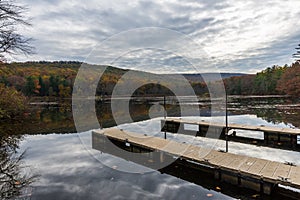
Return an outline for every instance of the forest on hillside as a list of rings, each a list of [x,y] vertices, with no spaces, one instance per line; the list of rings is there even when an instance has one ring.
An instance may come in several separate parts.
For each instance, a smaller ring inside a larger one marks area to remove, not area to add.
[[[0,86],[13,88],[20,92],[26,96],[31,97],[37,96],[44,97],[52,97],[69,98],[72,96],[73,86],[78,70],[82,63],[74,61],[59,61],[51,62],[42,61],[38,62],[12,63],[0,63]],[[228,94],[233,95],[277,95],[275,94],[285,95],[298,96],[300,92],[300,65],[298,61],[289,66],[287,65],[270,67],[256,74],[240,76],[234,76],[223,80]],[[173,95],[167,88],[168,84],[174,84],[178,87],[183,87],[174,76],[162,75],[157,75],[136,71],[132,73],[132,84],[145,85],[140,88],[133,94],[142,96],[149,95]],[[120,79],[128,70],[125,70],[109,66],[99,66],[97,67],[106,67],[105,72],[99,81],[96,93],[98,95],[111,95],[114,88]],[[192,87],[197,95],[207,95],[208,91],[205,82],[189,80]],[[155,83],[145,84],[148,82],[153,82]],[[160,81],[151,81],[151,79]]]
[[[0,85],[7,87],[13,88],[28,97],[48,97],[71,98],[75,79],[78,71],[82,63],[70,61],[63,61],[49,62],[41,61],[39,62],[11,63],[0,63]],[[178,88],[182,88],[181,91],[184,91],[184,83],[180,82],[176,77],[176,75],[160,75],[137,71],[130,71],[129,76],[127,75],[129,82],[124,84],[129,84],[141,86],[138,90],[133,93],[133,95],[143,96],[156,95],[174,95],[168,88],[172,86]],[[103,68],[105,70],[99,81],[96,92],[96,95],[103,96],[111,96],[115,86],[119,81],[123,84],[120,78],[130,70],[126,70],[110,66],[97,65],[95,68]],[[202,94],[207,92],[206,85],[201,82],[193,82],[192,85],[197,94]],[[90,76],[86,74],[87,77],[79,77],[80,81],[85,82],[85,81],[89,82],[93,74]]]
[[[295,62],[290,66],[286,65],[282,66],[276,66],[270,67],[254,75],[248,75],[236,77],[232,77],[227,79],[224,79],[224,83],[226,87],[228,94],[235,95],[288,95],[296,97],[300,95],[300,62]]]

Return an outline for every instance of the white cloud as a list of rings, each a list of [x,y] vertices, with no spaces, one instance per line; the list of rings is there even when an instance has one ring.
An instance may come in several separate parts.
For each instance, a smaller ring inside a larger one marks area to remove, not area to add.
[[[292,62],[291,56],[299,40],[300,32],[299,12],[300,1],[292,0],[277,0],[267,1],[249,0],[245,1],[239,0],[221,0],[195,1],[189,0],[183,1],[179,0],[165,1],[156,0],[150,1],[143,0],[139,1],[114,1],[100,0],[85,1],[81,0],[75,1],[60,0],[62,1],[23,0],[29,9],[28,15],[32,18],[33,27],[22,32],[36,40],[33,44],[37,50],[37,54],[26,58],[22,56],[15,57],[18,61],[26,59],[33,60],[55,60],[60,59],[71,60],[75,59],[83,61],[96,44],[115,34],[135,28],[150,27],[157,27],[168,28],[186,34],[198,43],[210,56],[215,58],[216,65],[224,71],[255,72],[274,64],[283,64]],[[173,67],[174,62],[170,62],[169,67]]]

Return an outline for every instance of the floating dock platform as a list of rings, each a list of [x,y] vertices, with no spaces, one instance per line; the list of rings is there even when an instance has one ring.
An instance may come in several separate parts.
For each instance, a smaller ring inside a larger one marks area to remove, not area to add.
[[[131,159],[128,157],[124,158],[127,160],[135,160],[139,156],[145,159],[139,159],[140,164],[148,166],[156,162],[163,162],[168,158],[174,158],[186,161],[187,165],[196,166],[198,165],[205,169],[208,173],[212,173],[215,179],[224,182],[228,182],[235,185],[260,192],[264,194],[270,195],[274,189],[280,184],[284,186],[295,188],[300,190],[300,167],[289,163],[283,163],[252,157],[216,151],[185,143],[181,143],[167,139],[156,137],[148,136],[141,134],[126,131],[115,128],[108,128],[110,129],[94,130],[92,133],[93,148],[98,149],[103,148],[103,142],[112,142],[121,148],[131,152]],[[300,199],[299,193],[296,193],[293,197]],[[161,156],[153,156],[153,153],[157,153]],[[148,154],[138,153],[140,152],[149,152]]]
[[[285,128],[266,126],[261,125],[261,126],[234,124],[229,123],[228,126],[228,131],[233,129],[238,130],[232,133],[234,134],[228,135],[230,140],[249,143],[251,140],[255,140],[257,144],[265,146],[270,146],[281,147],[287,149],[292,149],[294,150],[299,149],[299,145],[297,139],[300,134],[300,130],[291,128]],[[173,133],[177,133],[186,134],[203,137],[209,137],[217,139],[225,139],[226,135],[226,128],[224,123],[209,122],[204,120],[196,121],[178,118],[169,118],[161,120],[162,131]],[[258,131],[263,132],[263,140],[253,138],[237,136],[236,133],[239,130]],[[197,131],[186,130],[184,125],[193,125],[197,126]]]

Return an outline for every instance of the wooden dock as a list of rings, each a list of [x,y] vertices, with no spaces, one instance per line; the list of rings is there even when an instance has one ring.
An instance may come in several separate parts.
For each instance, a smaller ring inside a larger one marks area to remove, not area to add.
[[[174,133],[189,133],[195,136],[201,136],[208,137],[213,136],[215,139],[216,135],[211,133],[217,133],[220,138],[225,138],[226,130],[225,123],[210,122],[202,120],[200,121],[186,120],[179,118],[169,118],[161,120],[161,126],[163,131]],[[263,140],[265,145],[272,144],[277,144],[281,146],[285,146],[294,149],[298,148],[297,140],[297,136],[300,135],[300,129],[285,128],[266,126],[260,126],[237,124],[230,123],[228,126],[228,130],[233,130],[231,129],[240,130],[258,131],[263,132]],[[198,126],[198,131],[193,131],[185,130],[184,126],[185,124],[194,125]],[[237,137],[235,132],[229,137],[232,138]]]
[[[267,194],[271,194],[273,188],[279,184],[292,187],[300,190],[300,167],[298,166],[262,159],[229,153],[220,152],[215,150],[207,149],[197,146],[184,143],[181,143],[166,139],[155,137],[146,136],[141,134],[120,130],[116,128],[108,128],[110,129],[96,130],[93,131],[93,147],[100,136],[108,139],[117,141],[125,146],[137,147],[157,152],[163,152],[173,157],[177,157],[184,160],[204,166],[210,169],[214,175],[215,179],[258,191]]]

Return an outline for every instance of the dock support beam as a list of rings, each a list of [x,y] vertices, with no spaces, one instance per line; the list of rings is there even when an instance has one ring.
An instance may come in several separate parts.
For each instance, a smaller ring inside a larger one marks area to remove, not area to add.
[[[269,144],[269,133],[268,132],[264,132],[264,140],[266,144]]]
[[[297,135],[293,135],[291,134],[290,138],[291,136],[291,146],[294,150],[297,146]]]

